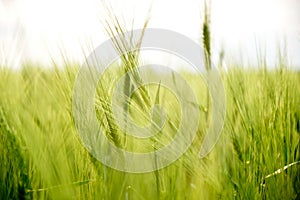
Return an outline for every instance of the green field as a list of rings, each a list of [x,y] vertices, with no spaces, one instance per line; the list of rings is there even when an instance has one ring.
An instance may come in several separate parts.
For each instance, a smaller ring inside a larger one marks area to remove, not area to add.
[[[225,85],[227,106],[225,124],[220,138],[212,152],[203,159],[199,159],[198,154],[203,136],[204,119],[200,125],[196,140],[182,157],[171,165],[158,171],[141,174],[123,173],[107,167],[92,157],[82,144],[74,123],[72,113],[72,93],[75,79],[79,68],[74,65],[61,69],[54,68],[48,69],[24,66],[21,70],[16,71],[4,68],[0,70],[0,199],[300,199],[300,74],[285,67],[269,71],[254,69],[233,68],[221,74]],[[129,139],[125,144],[120,132],[111,130],[108,126],[113,123],[112,119],[103,121],[103,110],[99,109],[98,118],[107,134],[112,135],[111,141],[135,151],[149,151],[147,147],[148,143],[135,143]],[[206,90],[200,90],[199,79],[195,74],[183,73],[199,97],[199,105],[203,108],[201,112],[205,115]],[[97,97],[102,103],[94,106],[110,110],[102,104],[109,101],[105,98],[110,95],[99,89]],[[169,102],[174,101],[174,110],[169,109],[171,119],[177,120],[175,100],[172,100],[172,94],[164,98],[170,98]],[[103,85],[108,89],[114,76],[107,76],[108,82],[104,81]],[[158,139],[162,145],[168,142],[166,138]],[[144,119],[136,116],[137,123],[143,123]],[[164,89],[158,95],[168,94]],[[157,91],[157,86],[147,91]],[[131,112],[133,118],[139,113]]]

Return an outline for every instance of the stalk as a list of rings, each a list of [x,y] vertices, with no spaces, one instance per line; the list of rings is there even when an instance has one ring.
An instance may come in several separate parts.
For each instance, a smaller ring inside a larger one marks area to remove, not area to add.
[[[207,72],[210,70],[211,70],[211,41],[210,22],[210,4],[209,7],[206,0],[204,3],[204,19],[202,27],[202,34],[204,51],[205,65]],[[206,120],[207,124],[209,124],[210,106],[210,101],[209,90],[207,87],[207,105]]]

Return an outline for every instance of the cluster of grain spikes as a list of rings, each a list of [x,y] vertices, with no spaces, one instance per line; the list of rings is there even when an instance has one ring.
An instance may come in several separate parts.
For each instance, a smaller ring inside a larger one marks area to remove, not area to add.
[[[106,34],[110,37],[113,43],[115,49],[118,53],[120,57],[122,65],[122,69],[125,76],[123,92],[124,92],[124,96],[129,97],[133,91],[132,90],[133,86],[139,85],[143,85],[143,81],[139,73],[138,67],[139,67],[141,63],[140,56],[141,46],[145,32],[148,26],[150,19],[152,7],[152,3],[149,8],[142,28],[141,34],[137,36],[134,33],[134,17],[132,20],[132,27],[129,29],[126,27],[125,22],[121,21],[114,10],[109,2],[103,1],[104,8],[106,12],[107,17],[102,23],[105,29]],[[151,106],[150,98],[148,90],[144,87],[139,87],[139,92],[136,99],[134,99],[141,110],[149,110]],[[161,172],[156,171],[154,174],[156,182],[157,190],[157,198],[160,198],[161,189],[162,185],[160,176],[162,176]],[[124,120],[126,122],[129,115],[129,102],[125,102],[123,106],[123,110],[125,111]],[[122,148],[126,148],[126,129],[124,136],[124,140],[120,146]],[[156,141],[154,141],[153,150],[156,150]],[[155,155],[155,166],[157,160],[156,153]],[[157,91],[157,96],[159,96],[159,87]],[[124,183],[126,184],[126,179],[124,179]],[[130,37],[128,37],[128,33],[130,33]]]
[[[147,27],[150,20],[150,16],[152,5],[149,9],[145,20],[142,29],[141,35],[137,39],[135,34],[133,28],[134,22],[134,17],[132,20],[132,27],[129,29],[126,27],[125,22],[120,20],[115,11],[111,5],[108,1],[103,1],[103,7],[105,11],[106,16],[102,23],[105,29],[106,34],[110,37],[113,43],[115,49],[118,53],[120,57],[122,65],[122,69],[125,75],[125,79],[123,91],[125,96],[129,97],[132,91],[132,86],[141,84],[143,81],[139,74],[138,69],[137,69],[140,63],[139,57],[140,55],[140,49],[145,31]],[[136,99],[138,104],[141,108],[150,107],[150,99],[148,93],[144,87],[140,88],[139,99]],[[124,103],[124,109],[126,112],[124,116],[124,120],[126,120],[129,109],[129,103]],[[131,33],[129,39],[128,37],[128,33]],[[126,136],[125,138],[125,144],[126,146]],[[126,73],[130,71],[132,73]],[[134,49],[134,51],[131,50]]]

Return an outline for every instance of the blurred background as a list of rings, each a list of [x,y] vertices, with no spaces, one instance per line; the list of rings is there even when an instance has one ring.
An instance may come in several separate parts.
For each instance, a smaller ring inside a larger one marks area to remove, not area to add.
[[[103,10],[100,0],[0,0],[0,65],[18,69],[25,62],[40,64],[46,67],[55,63],[59,65],[66,59],[72,62],[83,62],[85,56],[103,41],[108,38],[104,32],[101,22],[103,18]],[[276,65],[279,49],[287,58],[290,65],[299,69],[300,65],[300,0],[211,0],[211,17],[212,49],[216,59],[221,51],[225,50],[225,63],[234,63],[252,67],[257,67],[261,56],[265,57],[268,67],[272,68]],[[149,8],[152,4],[150,27],[169,29],[184,34],[201,44],[201,30],[203,18],[203,1],[191,0],[181,1],[167,0],[153,1],[145,0],[141,1],[135,0],[112,0],[110,2],[114,10],[123,17],[130,29],[132,25],[132,19],[134,19],[134,28],[141,28]]]

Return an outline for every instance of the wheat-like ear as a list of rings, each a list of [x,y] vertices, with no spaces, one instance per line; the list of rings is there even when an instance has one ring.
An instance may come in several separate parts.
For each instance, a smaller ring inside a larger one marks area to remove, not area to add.
[[[211,42],[210,21],[210,5],[211,4],[207,5],[207,1],[205,0],[204,5],[204,19],[202,27],[202,35],[204,52],[205,64],[206,69],[208,72],[211,68]],[[207,88],[207,107],[206,118],[207,124],[209,124],[210,106],[210,100],[209,91]]]
[[[122,64],[122,69],[125,74],[124,86],[123,90],[125,96],[129,97],[132,91],[132,86],[141,85],[143,81],[139,73],[138,68],[140,64],[140,49],[145,32],[146,29],[150,20],[150,15],[152,7],[152,3],[146,16],[146,18],[143,25],[141,34],[138,36],[134,35],[134,31],[133,28],[135,19],[133,17],[132,22],[132,26],[128,29],[125,22],[123,18],[117,15],[114,9],[109,1],[104,0],[102,3],[104,9],[105,15],[102,24],[104,28],[107,35],[111,38],[113,45],[115,49],[118,53],[120,57]],[[150,107],[150,98],[147,90],[142,86],[139,90],[139,94],[135,100],[141,109],[145,110]],[[124,119],[126,122],[129,109],[129,102],[127,102],[122,106],[125,112]],[[106,106],[102,106],[103,109],[107,111],[106,113],[112,112]],[[115,133],[109,133],[113,136],[115,136]],[[115,124],[112,121],[107,123]],[[126,73],[130,71],[127,75]],[[105,91],[102,92],[105,94]],[[125,142],[126,144],[126,137]],[[134,51],[131,50],[134,49]]]
[[[131,29],[127,28],[125,21],[120,21],[120,17],[116,15],[114,10],[110,3],[106,1],[103,1],[103,6],[105,10],[106,17],[102,23],[108,36],[112,38],[113,44],[120,55],[123,63],[125,71],[131,70],[139,65],[139,61],[138,57],[140,53],[140,49],[146,28],[147,28],[151,17],[152,4],[151,4],[147,13],[146,18],[143,25],[141,35],[137,38],[135,38],[133,30],[134,22],[134,17],[132,20],[132,24]],[[125,37],[125,33],[131,32],[130,38],[128,41],[128,37]],[[120,36],[120,39],[115,38],[116,34]],[[136,50],[133,52],[129,51],[132,49]],[[124,54],[125,51],[128,54]]]
[[[103,24],[107,35],[111,37],[113,44],[115,48],[119,54],[122,62],[124,72],[132,71],[131,76],[126,78],[127,83],[124,85],[128,88],[123,89],[128,93],[131,87],[131,84],[139,84],[143,82],[138,72],[137,68],[140,63],[139,57],[140,53],[140,49],[144,35],[146,29],[149,23],[152,9],[152,4],[151,4],[147,13],[146,18],[143,25],[141,35],[136,39],[133,31],[134,19],[133,17],[131,30],[128,30],[125,24],[125,22],[121,22],[117,15],[116,15],[114,10],[109,2],[105,1],[103,3],[105,11],[107,16],[105,19]],[[145,92],[142,88],[141,93],[141,101],[147,105],[149,104],[149,98],[146,91]],[[124,35],[129,32],[131,32],[130,39]],[[116,35],[120,36],[118,40],[115,36]],[[135,51],[131,51],[131,49],[135,49]],[[143,103],[138,103],[141,105]]]
[[[210,23],[210,5],[207,5],[207,1],[205,1],[204,4],[204,19],[202,27],[202,35],[204,51],[206,69],[208,70],[211,69],[211,40]]]

